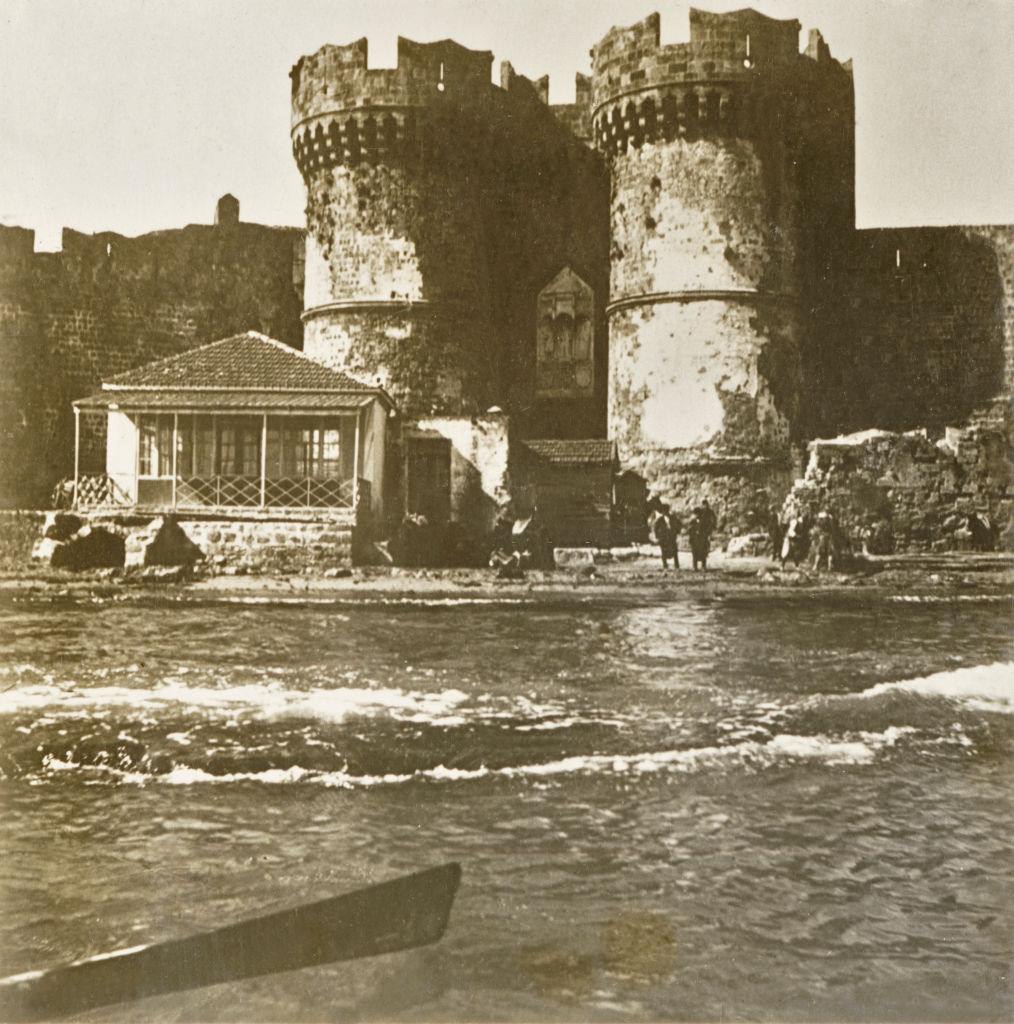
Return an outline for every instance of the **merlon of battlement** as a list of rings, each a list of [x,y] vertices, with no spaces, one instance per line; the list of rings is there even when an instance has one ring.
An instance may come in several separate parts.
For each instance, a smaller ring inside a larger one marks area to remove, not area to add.
[[[612,28],[591,51],[593,71],[592,98],[593,115],[597,118],[606,106],[635,97],[651,97],[657,107],[668,91],[707,88],[750,90],[755,80],[812,72],[816,64],[821,75],[849,74],[851,70],[834,60],[820,33],[811,33],[805,52],[799,52],[800,23],[793,19],[773,19],[750,8],[724,13],[714,13],[691,8],[689,14],[689,41],[662,45],[660,16],[655,13],[632,25]]]
[[[550,80],[547,74],[534,81],[521,74],[517,73],[509,61],[502,61],[500,68],[500,87],[506,92],[514,94],[526,95],[537,99],[542,103],[548,105]]]
[[[664,54],[671,59],[722,60],[733,58],[750,62],[744,65],[748,68],[760,61],[767,63],[791,63],[800,55],[799,36],[801,25],[796,19],[774,19],[751,8],[721,13],[692,8],[689,12],[689,42],[661,46],[660,15],[656,12],[633,25],[613,27],[590,52],[596,69],[618,64],[635,66],[658,54]],[[831,53],[819,32],[812,30],[803,55],[819,62],[832,62]]]
[[[291,69],[293,123],[331,110],[360,106],[402,106],[422,105],[442,94],[485,98],[492,88],[491,77],[493,54],[489,51],[471,50],[449,39],[424,44],[399,36],[397,46],[397,63],[395,68],[369,68],[368,40],[364,38],[342,45],[327,44],[312,54],[301,58]]]

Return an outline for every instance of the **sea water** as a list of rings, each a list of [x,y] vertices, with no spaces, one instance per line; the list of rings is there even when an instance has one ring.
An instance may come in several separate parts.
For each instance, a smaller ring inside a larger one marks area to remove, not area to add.
[[[209,988],[93,1012],[95,1020],[1010,1020],[1012,1013],[1014,656],[1007,599],[909,600],[913,595],[744,594],[665,601],[409,600],[326,602],[5,599],[0,606],[0,973],[10,974],[214,927],[456,859],[463,881],[445,939],[430,949]]]

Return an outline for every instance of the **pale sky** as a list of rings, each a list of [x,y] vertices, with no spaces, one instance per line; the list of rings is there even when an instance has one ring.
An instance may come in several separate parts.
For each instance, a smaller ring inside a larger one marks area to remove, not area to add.
[[[127,234],[211,221],[215,199],[227,190],[240,198],[242,219],[265,223],[301,225],[305,197],[289,147],[289,69],[302,54],[368,36],[372,67],[393,65],[397,34],[423,42],[450,37],[469,47],[494,51],[494,75],[504,58],[529,77],[551,74],[551,102],[571,101],[575,71],[589,72],[589,49],[613,24],[628,24],[660,10],[663,44],[688,38],[688,3],[635,0],[0,0],[0,223],[36,228],[38,247],[56,248],[62,225],[88,232],[112,230]],[[854,60],[857,112],[857,212],[859,227],[962,223],[1014,223],[1014,80],[1009,56],[1014,38],[1014,0],[756,0],[752,6],[770,16],[798,19],[806,29],[820,27],[836,58]],[[731,10],[746,5],[745,0],[697,0],[707,10]]]

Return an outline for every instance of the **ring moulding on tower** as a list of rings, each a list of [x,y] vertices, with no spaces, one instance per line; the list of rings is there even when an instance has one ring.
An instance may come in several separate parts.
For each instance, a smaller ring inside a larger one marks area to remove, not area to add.
[[[629,27],[612,29],[593,50],[592,127],[596,144],[610,164],[612,186],[609,327],[609,429],[624,464],[642,473],[656,489],[677,499],[694,473],[693,489],[711,491],[723,503],[723,491],[742,489],[787,471],[800,394],[800,295],[798,269],[802,207],[794,159],[800,134],[795,81],[810,61],[798,52],[799,22],[770,19],[752,10],[714,14],[690,10],[690,43],[660,46],[658,14]]]

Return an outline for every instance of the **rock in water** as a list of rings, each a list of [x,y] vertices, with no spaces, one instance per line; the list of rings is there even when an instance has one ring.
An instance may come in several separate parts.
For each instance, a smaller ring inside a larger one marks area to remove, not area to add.
[[[125,559],[125,541],[123,537],[103,527],[85,526],[69,540],[53,548],[50,564],[54,567],[79,571],[84,569],[122,567]]]
[[[46,518],[42,530],[43,537],[57,541],[67,541],[83,527],[85,522],[82,518],[72,513],[61,511],[51,511],[46,513]]]
[[[173,516],[156,517],[146,527],[128,537],[126,561],[127,566],[190,566],[204,558],[202,550],[191,540]]]
[[[55,564],[54,559],[58,557],[57,552],[65,546],[65,542],[46,536],[44,536],[35,543],[30,557],[34,560],[41,561],[51,565]]]
[[[173,517],[167,516],[163,519],[161,527],[145,551],[145,564],[164,566],[190,566],[203,558],[203,552],[188,536],[183,529]]]

